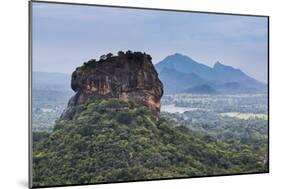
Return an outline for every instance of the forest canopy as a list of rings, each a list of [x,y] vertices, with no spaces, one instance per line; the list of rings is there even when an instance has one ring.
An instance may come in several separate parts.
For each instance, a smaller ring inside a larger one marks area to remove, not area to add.
[[[268,171],[268,163],[263,161],[258,153],[252,153],[253,149],[253,144],[242,144],[237,141],[225,141],[219,140],[212,136],[195,131],[183,126],[175,126],[161,117],[158,122],[146,107],[135,103],[131,101],[126,102],[114,99],[106,100],[94,100],[80,106],[78,115],[72,120],[58,120],[52,132],[33,132],[33,174],[34,186],[51,186],[55,185],[97,183],[140,180],[149,179],[187,177],[228,174],[243,173],[264,172]]]

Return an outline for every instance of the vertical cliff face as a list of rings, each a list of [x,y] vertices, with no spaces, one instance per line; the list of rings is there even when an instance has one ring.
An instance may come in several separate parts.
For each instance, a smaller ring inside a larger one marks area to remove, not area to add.
[[[71,87],[76,93],[69,101],[68,106],[61,116],[61,119],[73,119],[79,105],[84,103],[91,98],[115,98],[127,101],[127,100],[131,100],[146,106],[157,116],[159,116],[160,110],[160,100],[163,94],[163,86],[151,61],[151,56],[144,53],[136,52],[133,53],[129,51],[127,53],[119,52],[117,57],[110,54],[102,56],[100,61],[91,60],[87,62],[82,66],[77,68],[72,74]]]

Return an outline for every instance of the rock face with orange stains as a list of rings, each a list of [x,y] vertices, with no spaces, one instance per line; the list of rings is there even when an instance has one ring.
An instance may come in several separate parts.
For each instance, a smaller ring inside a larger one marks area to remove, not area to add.
[[[131,100],[148,107],[152,111],[155,116],[159,117],[160,109],[160,100],[163,94],[163,85],[159,78],[157,73],[151,61],[151,56],[144,53],[127,51],[126,53],[120,52],[119,51],[118,56],[113,56],[111,53],[107,55],[103,55],[99,61],[91,60],[87,62],[82,66],[77,68],[72,74],[71,87],[76,93],[69,101],[68,106],[62,114],[60,119],[73,119],[76,113],[78,106],[86,102],[90,99],[97,98],[115,98],[126,101]]]

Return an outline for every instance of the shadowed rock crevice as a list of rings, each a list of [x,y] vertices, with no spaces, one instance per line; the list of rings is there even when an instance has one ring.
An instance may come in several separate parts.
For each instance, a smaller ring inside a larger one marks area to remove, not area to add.
[[[124,101],[131,100],[148,107],[152,111],[155,116],[159,117],[160,109],[160,100],[163,94],[163,85],[159,78],[157,73],[151,61],[151,56],[144,53],[127,51],[126,54],[120,51],[117,56],[113,56],[113,54],[103,55],[99,61],[92,60],[85,62],[83,66],[77,68],[72,74],[71,87],[76,93],[69,101],[67,107],[61,116],[61,119],[73,119],[79,105],[86,103],[89,99],[96,98],[114,98],[124,100]]]

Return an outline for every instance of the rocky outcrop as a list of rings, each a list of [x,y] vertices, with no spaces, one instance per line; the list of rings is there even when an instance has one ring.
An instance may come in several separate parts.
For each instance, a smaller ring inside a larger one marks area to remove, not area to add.
[[[103,55],[99,61],[93,60],[86,62],[83,66],[76,68],[72,75],[71,88],[77,93],[70,99],[67,107],[61,116],[61,119],[73,119],[79,106],[84,103],[93,98],[115,98],[127,101],[127,100],[131,100],[148,107],[158,118],[160,111],[160,100],[163,94],[163,86],[151,61],[151,56],[140,52],[131,52],[129,51],[125,53],[119,51],[118,56],[113,56],[111,53],[107,55]]]

